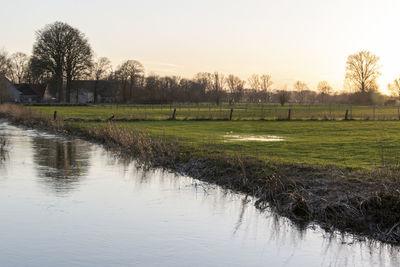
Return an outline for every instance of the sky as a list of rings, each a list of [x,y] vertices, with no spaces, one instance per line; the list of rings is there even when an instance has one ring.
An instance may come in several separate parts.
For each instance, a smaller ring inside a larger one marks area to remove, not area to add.
[[[189,78],[199,72],[212,72],[216,71],[226,74],[234,74],[244,79],[253,74],[270,74],[277,89],[286,85],[290,88],[297,79],[306,82],[311,89],[315,89],[319,81],[326,80],[337,90],[342,90],[345,73],[345,64],[348,56],[361,50],[368,50],[380,57],[381,76],[378,82],[382,91],[386,90],[387,83],[400,76],[400,35],[397,30],[400,25],[400,1],[396,0],[233,0],[204,0],[200,1],[184,0],[112,0],[71,0],[67,1],[47,0],[16,0],[10,1],[0,0],[0,48],[12,53],[19,51],[30,54],[35,40],[35,32],[51,22],[63,21],[79,29],[87,36],[97,57],[107,56],[115,67],[127,59],[139,60],[144,66],[147,74],[174,75]]]

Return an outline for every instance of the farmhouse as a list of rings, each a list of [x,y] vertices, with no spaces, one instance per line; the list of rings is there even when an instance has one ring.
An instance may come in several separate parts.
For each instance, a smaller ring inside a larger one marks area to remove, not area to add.
[[[97,81],[93,80],[76,80],[71,82],[70,102],[75,104],[90,103],[94,102],[95,93],[97,90],[97,103],[112,103],[116,101],[116,93],[118,89],[118,82],[114,81],[101,80]],[[49,83],[46,88],[43,96],[44,101],[53,101],[58,99],[58,94],[57,89],[54,83]],[[66,91],[64,86],[64,92]]]
[[[16,89],[21,92],[20,99],[21,103],[38,103],[42,102],[44,93],[46,89],[47,85],[45,84],[25,84],[27,83],[23,84],[15,85]]]
[[[3,102],[20,102],[20,100],[21,92],[17,90],[13,84],[3,75],[0,75],[0,103]]]

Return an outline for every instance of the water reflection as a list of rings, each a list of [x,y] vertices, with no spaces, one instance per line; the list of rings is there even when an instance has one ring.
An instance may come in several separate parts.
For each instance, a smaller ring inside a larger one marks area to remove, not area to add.
[[[7,154],[7,149],[8,141],[5,136],[0,136],[0,163],[6,160]]]
[[[58,194],[65,194],[79,186],[79,180],[87,174],[89,164],[90,146],[82,141],[78,140],[64,140],[60,138],[52,138],[36,136],[32,139],[33,147],[33,158],[38,175],[43,182],[51,189]]]

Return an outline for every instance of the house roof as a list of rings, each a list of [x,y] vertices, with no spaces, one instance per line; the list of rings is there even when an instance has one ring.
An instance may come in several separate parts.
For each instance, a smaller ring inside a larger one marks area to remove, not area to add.
[[[39,97],[43,97],[46,87],[46,85],[44,84],[18,84],[20,85],[16,85],[16,87],[22,94],[23,95],[35,95]]]
[[[73,92],[77,90],[78,89],[79,91],[94,92],[94,88],[95,88],[97,83],[97,88],[98,94],[102,96],[103,97],[115,97],[116,92],[118,88],[118,82],[114,81],[102,80],[97,81],[93,80],[75,80],[71,82],[71,91]]]
[[[95,87],[97,82],[97,89],[98,95],[102,96],[103,97],[115,97],[118,87],[118,82],[116,81],[102,80],[97,81],[93,80],[75,80],[71,81],[71,93],[73,93],[77,91],[77,90],[81,93],[85,92],[89,92],[93,93]],[[57,88],[55,82],[53,81],[48,84],[47,91],[48,96],[53,96],[55,97],[57,93]],[[65,89],[65,85],[64,83],[64,87]]]

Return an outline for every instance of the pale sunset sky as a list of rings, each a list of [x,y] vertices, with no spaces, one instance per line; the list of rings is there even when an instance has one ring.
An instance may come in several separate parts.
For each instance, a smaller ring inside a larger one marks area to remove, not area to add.
[[[178,75],[184,77],[192,77],[195,73],[204,71],[211,72],[218,71],[225,74],[235,74],[246,80],[251,74],[271,74],[277,88],[286,84],[290,89],[296,80],[303,80],[314,90],[319,81],[326,80],[338,91],[342,88],[345,72],[345,64],[348,55],[363,50],[368,50],[379,56],[382,76],[379,80],[381,90],[385,92],[387,83],[400,76],[400,34],[398,33],[400,24],[400,1],[392,0],[266,0],[229,1],[221,0],[184,1],[176,0],[161,0],[133,1],[123,0],[85,0],[75,1],[22,0],[6,1],[0,0],[1,6],[0,25],[0,48],[10,53],[20,51],[30,54],[36,31],[46,25],[55,21],[63,21],[81,30],[88,37],[96,56],[107,56],[115,66],[128,59],[136,59],[143,63],[148,74],[153,72],[162,75]]]

